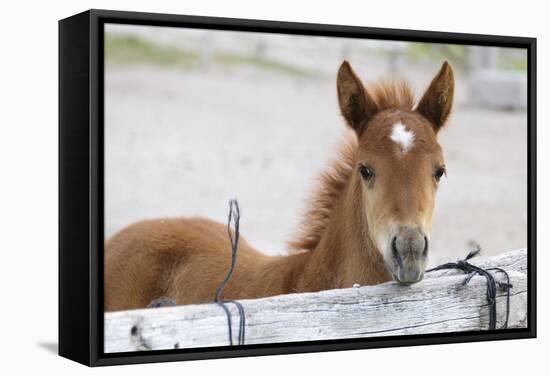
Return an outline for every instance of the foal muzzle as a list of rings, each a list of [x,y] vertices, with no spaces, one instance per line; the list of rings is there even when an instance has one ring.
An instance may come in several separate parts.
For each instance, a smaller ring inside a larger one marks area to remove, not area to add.
[[[423,278],[425,267],[426,267],[429,244],[426,234],[417,227],[401,226],[391,240],[391,257],[390,268],[395,280],[401,284],[407,285],[418,282]]]

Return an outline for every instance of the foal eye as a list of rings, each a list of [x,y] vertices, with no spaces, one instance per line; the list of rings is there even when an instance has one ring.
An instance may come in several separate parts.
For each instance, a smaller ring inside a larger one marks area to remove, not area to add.
[[[359,165],[359,170],[361,175],[363,179],[367,181],[371,179],[374,175],[374,172],[368,167],[364,165]]]
[[[446,174],[446,172],[445,167],[440,167],[438,168],[437,168],[434,174],[435,179],[439,182],[442,176]]]

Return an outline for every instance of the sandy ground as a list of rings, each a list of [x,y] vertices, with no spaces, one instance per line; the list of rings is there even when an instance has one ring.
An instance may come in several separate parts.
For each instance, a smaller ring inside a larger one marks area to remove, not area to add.
[[[253,69],[241,70],[238,74],[227,72],[203,73],[107,66],[105,86],[105,235],[109,236],[129,223],[145,218],[167,216],[205,216],[222,222],[226,222],[228,199],[237,197],[242,209],[241,231],[244,237],[257,248],[269,254],[285,253],[285,240],[291,236],[304,208],[304,202],[315,183],[315,177],[332,157],[345,128],[338,112],[333,81],[304,79],[281,74],[260,72]],[[448,178],[441,181],[433,221],[431,265],[465,255],[470,241],[478,242],[487,256],[525,246],[527,242],[527,161],[526,138],[527,120],[524,112],[502,112],[464,107],[465,89],[457,79],[458,104],[450,122],[440,135],[440,142],[445,152]],[[431,79],[431,75],[420,72],[410,80],[415,84],[423,82],[418,91]]]

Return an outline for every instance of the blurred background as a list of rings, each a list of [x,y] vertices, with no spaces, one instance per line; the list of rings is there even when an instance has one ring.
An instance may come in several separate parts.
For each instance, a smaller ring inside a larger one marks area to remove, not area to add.
[[[440,185],[433,219],[431,265],[465,256],[473,243],[481,244],[483,254],[490,255],[527,246],[527,50],[517,49],[303,36],[108,24],[105,29],[105,231],[106,238],[133,222],[147,218],[171,216],[204,216],[226,223],[229,198],[238,198],[241,209],[241,234],[256,248],[268,254],[286,253],[285,242],[292,236],[305,208],[305,203],[316,183],[315,178],[335,154],[346,128],[338,110],[335,82],[336,73],[342,59],[348,59],[366,84],[385,77],[404,77],[409,81],[419,97],[446,58],[455,68],[456,87],[454,113],[439,137],[445,156],[448,176]]]

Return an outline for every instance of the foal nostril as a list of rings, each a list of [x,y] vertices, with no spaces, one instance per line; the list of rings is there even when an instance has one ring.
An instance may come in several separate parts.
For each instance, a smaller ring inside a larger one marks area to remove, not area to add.
[[[424,235],[424,246],[423,255],[424,257],[427,256],[428,250],[428,239],[426,235]]]
[[[391,246],[392,254],[396,261],[399,267],[402,267],[402,261],[401,257],[397,248],[396,241],[397,243],[397,238],[395,235],[392,240]]]

